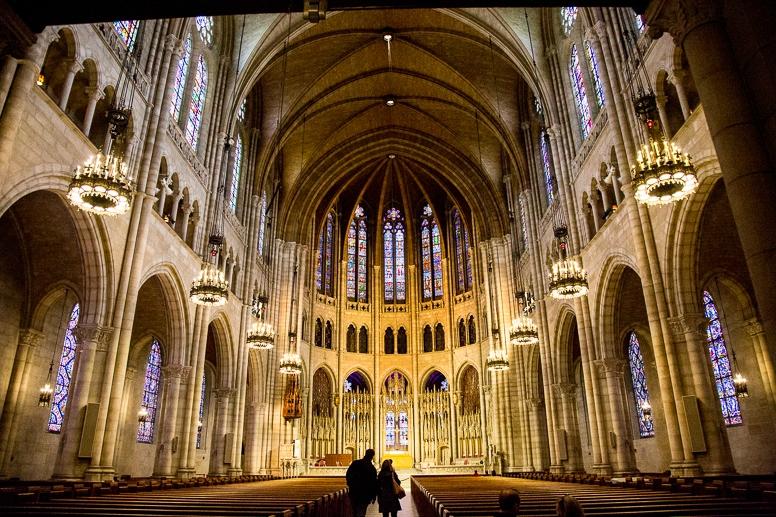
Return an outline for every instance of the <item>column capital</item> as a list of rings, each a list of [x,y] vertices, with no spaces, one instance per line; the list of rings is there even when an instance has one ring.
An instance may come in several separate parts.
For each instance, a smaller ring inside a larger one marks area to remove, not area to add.
[[[610,375],[620,376],[624,374],[626,363],[627,363],[625,359],[613,357],[610,357],[593,361],[598,368],[600,373],[606,375]]]
[[[72,332],[81,351],[95,350],[98,351],[106,351],[114,330],[112,327],[104,327],[99,325],[83,324],[78,324]]]
[[[225,401],[232,397],[236,394],[236,390],[232,388],[220,388],[212,391],[214,395],[217,399]]]
[[[42,341],[45,336],[43,333],[34,329],[28,328],[26,329],[20,329],[18,339],[19,344],[25,346],[32,348],[37,347]]]
[[[597,39],[601,42],[605,41],[608,36],[607,31],[606,25],[603,20],[599,20],[591,27],[597,34]]]
[[[672,36],[677,47],[681,47],[686,36],[701,25],[722,19],[722,10],[719,0],[663,0],[650,3],[645,14],[648,33],[651,38],[658,39],[665,31]]]
[[[763,334],[763,327],[761,322],[756,318],[752,318],[747,320],[743,324],[743,326],[747,332],[750,337],[755,337],[755,336]]]
[[[534,397],[527,400],[527,401],[529,405],[532,409],[541,409],[544,404],[544,400],[538,397]]]
[[[98,101],[104,97],[104,93],[99,87],[95,86],[91,86],[86,88],[85,87],[85,92],[88,96],[89,100],[94,102]]]
[[[584,34],[585,39],[592,44],[598,44],[600,35],[595,25],[593,26],[589,26],[586,30]],[[603,23],[599,21],[598,23]]]
[[[178,364],[173,364],[162,367],[162,371],[165,378],[170,379],[186,377],[188,376],[191,370],[191,366],[186,366]]]
[[[129,381],[133,380],[138,370],[134,367],[126,367],[125,379]]]
[[[175,55],[180,55],[182,52],[182,42],[178,37],[173,34],[168,34],[165,39],[164,50],[171,52]]]
[[[705,329],[707,321],[704,315],[699,313],[687,313],[672,317],[667,319],[674,338],[684,340],[686,334],[692,334],[696,333],[705,335]]]
[[[571,383],[557,383],[550,386],[556,396],[562,398],[571,398],[575,397],[578,389],[578,385]]]
[[[73,58],[66,60],[66,62],[68,71],[73,74],[76,74],[84,69],[83,65],[79,62]]]

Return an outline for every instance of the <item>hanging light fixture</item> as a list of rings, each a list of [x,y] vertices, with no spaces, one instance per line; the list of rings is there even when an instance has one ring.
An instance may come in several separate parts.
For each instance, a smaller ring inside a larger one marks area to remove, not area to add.
[[[498,329],[492,329],[493,338],[495,343],[493,348],[490,351],[486,359],[486,366],[488,371],[495,372],[505,371],[509,369],[508,351],[500,346],[500,342]]]
[[[510,331],[510,342],[514,345],[528,345],[539,343],[538,328],[531,316],[535,304],[533,300],[533,296],[530,292],[518,291],[517,296],[521,314],[517,318],[513,319]]]
[[[279,369],[282,374],[289,375],[298,375],[302,373],[302,360],[299,354],[296,350],[296,334],[292,332],[289,335],[289,347],[290,351],[284,354],[281,358],[279,364]]]
[[[648,418],[651,417],[652,413],[652,407],[650,403],[646,400],[641,404],[640,408],[642,412],[643,415]]]
[[[141,406],[140,410],[138,411],[137,418],[139,423],[144,423],[148,422],[150,417],[150,413],[149,412],[145,406]]]
[[[552,265],[549,277],[549,284],[550,294],[553,298],[560,299],[571,299],[585,295],[588,291],[587,273],[575,257],[567,257],[568,249],[568,241],[567,243],[568,229],[564,226],[555,227],[554,233],[559,249],[559,257]]]
[[[39,395],[38,406],[42,407],[46,407],[50,406],[51,401],[53,393],[53,389],[48,381],[39,389]],[[47,379],[50,379],[53,369],[53,363],[50,367]]]
[[[49,407],[51,403],[54,391],[51,385],[53,374],[55,361],[56,347],[52,353],[49,369],[44,385],[39,390],[38,407]],[[64,330],[61,340],[58,335],[57,333],[57,343],[62,343],[67,332],[67,327],[68,323],[65,322],[65,314],[67,303],[68,290],[65,288],[62,304],[62,308],[59,322],[59,328],[65,329]]]
[[[733,381],[735,389],[736,396],[739,398],[746,398],[749,396],[747,383],[747,379],[738,371],[734,376]]]
[[[216,265],[206,260],[204,260],[198,276],[193,283],[190,292],[190,297],[193,302],[200,305],[209,306],[220,306],[225,304],[228,298],[228,293],[229,283],[225,279],[224,272],[219,269]]]
[[[251,312],[257,320],[252,323],[247,335],[246,341],[249,349],[264,350],[272,349],[274,346],[274,340],[275,334],[273,326],[268,322],[264,318],[266,306],[268,299],[266,295],[260,294],[255,296],[251,308]]]

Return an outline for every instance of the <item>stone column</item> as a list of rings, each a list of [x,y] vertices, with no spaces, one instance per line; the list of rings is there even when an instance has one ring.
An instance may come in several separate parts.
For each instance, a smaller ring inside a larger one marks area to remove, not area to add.
[[[188,225],[191,212],[191,204],[184,204],[182,208],[183,210],[183,214],[180,227],[181,231],[180,235],[183,241],[185,242],[187,238]],[[236,290],[235,286],[232,287]]]
[[[675,86],[684,119],[687,120],[691,114],[691,108],[690,108],[684,83],[684,80],[687,75],[686,71],[679,69],[674,70],[672,75],[669,79]]]
[[[599,194],[597,189],[591,191],[590,196],[592,216],[593,216],[594,227],[596,234],[599,230],[601,225],[601,214],[599,210]]]
[[[201,403],[207,336],[207,331],[209,316],[209,308],[198,305],[195,310],[191,360],[193,366],[189,372],[187,397],[182,424],[181,452],[179,457],[178,476],[186,478],[195,474],[196,451],[196,438],[198,430],[199,410]],[[204,397],[207,404],[207,392]]]
[[[546,434],[542,432],[543,425],[540,421],[540,411],[543,405],[543,401],[539,398],[531,398],[528,401],[531,436],[532,461],[531,466],[534,471],[543,471],[545,466],[544,461],[544,439]]]
[[[42,342],[45,334],[33,329],[21,329],[19,332],[18,341],[7,392],[4,402],[0,424],[0,475],[6,474],[8,469],[8,459],[13,455],[15,422],[19,406],[20,393],[27,383],[30,366],[32,362],[31,352]]]
[[[613,189],[616,202],[618,206],[622,203],[623,195],[620,186],[620,179],[615,173],[615,167],[613,164],[609,164],[609,175]]]
[[[104,93],[97,87],[90,87],[85,90],[88,96],[88,102],[85,111],[82,127],[83,133],[88,137],[89,137],[95,113],[97,102],[104,97]]]
[[[578,387],[576,384],[568,383],[559,383],[552,386],[555,396],[560,399],[563,425],[566,432],[567,462],[564,469],[568,472],[577,472],[582,470],[580,439],[578,425],[576,415],[576,398]]]
[[[671,128],[669,124],[669,120],[668,115],[666,111],[666,107],[667,97],[664,95],[657,95],[655,99],[660,121],[662,127],[667,138],[671,138],[673,136],[671,132]]]
[[[227,459],[225,455],[229,452],[225,450],[225,441],[228,427],[230,399],[234,396],[236,390],[228,388],[214,389],[214,395],[216,399],[216,413],[211,444],[212,452],[211,451],[210,475],[221,476],[226,475],[227,468],[224,462]]]
[[[762,326],[757,318],[753,318],[745,322],[745,327],[751,339],[757,362],[762,379],[764,390],[772,409],[776,409],[776,376],[772,359],[767,347]]]
[[[188,375],[192,368],[178,364],[162,367],[163,378],[165,383],[164,420],[163,427],[161,431],[154,476],[161,477],[173,477],[173,445],[176,435],[179,407],[181,399],[180,394],[181,378]]]
[[[721,168],[727,195],[745,256],[760,313],[765,336],[771,350],[776,346],[776,283],[776,234],[773,230],[772,208],[776,199],[776,172],[769,158],[769,143],[753,110],[753,101],[748,97],[752,90],[746,83],[733,50],[721,12],[721,3],[715,0],[665,0],[649,4],[646,15],[650,35],[656,37],[665,31],[670,32],[676,44],[683,50],[696,84]],[[759,61],[759,46],[746,47],[754,54],[746,57]],[[745,142],[745,153],[741,153]]]
[[[624,375],[626,360],[617,358],[605,358],[596,362],[600,372],[606,383],[607,389],[610,420],[615,437],[615,446],[616,450],[614,468],[614,474],[619,475],[631,473],[635,470],[635,458],[633,452],[631,435],[627,425],[626,401],[623,395]]]
[[[68,70],[63,83],[60,97],[59,106],[62,111],[65,111],[67,106],[72,86],[77,73],[83,70],[83,66],[75,60],[71,59],[68,64]]]
[[[67,408],[53,476],[54,478],[67,479],[80,478],[82,474],[78,454],[83,426],[85,408],[89,401],[89,393],[92,385],[95,361],[98,352],[104,352],[113,332],[112,328],[95,325],[79,324],[72,330],[77,344],[77,361],[74,370],[68,398]]]
[[[162,216],[164,216],[164,210],[166,198],[167,195],[173,193],[170,187],[171,181],[170,177],[168,175],[160,178],[160,187],[158,193],[158,205],[157,212]]]
[[[17,59],[10,55],[6,55],[3,61],[2,70],[0,70],[0,116],[1,116],[3,108],[17,68]]]

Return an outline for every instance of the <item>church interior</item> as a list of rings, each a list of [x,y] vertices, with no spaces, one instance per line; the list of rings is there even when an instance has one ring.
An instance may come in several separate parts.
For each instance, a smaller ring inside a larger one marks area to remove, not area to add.
[[[621,484],[625,499],[654,497],[683,515],[776,514],[776,267],[776,74],[776,4],[761,0],[669,0],[560,3],[555,2],[350,0],[101,4],[42,6],[4,0],[0,2],[0,234],[5,239],[0,259],[0,498],[24,514],[59,499],[56,491],[122,494],[129,488],[178,488],[195,494],[205,484],[229,484],[230,497],[289,502],[295,489],[326,502],[293,515],[347,515],[344,476],[349,463],[374,448],[377,465],[389,458],[400,475],[419,515],[489,515],[499,508],[473,511],[450,479],[469,479],[475,491],[510,485],[529,494],[570,493],[560,482]],[[596,505],[590,495],[591,515],[649,513]]]

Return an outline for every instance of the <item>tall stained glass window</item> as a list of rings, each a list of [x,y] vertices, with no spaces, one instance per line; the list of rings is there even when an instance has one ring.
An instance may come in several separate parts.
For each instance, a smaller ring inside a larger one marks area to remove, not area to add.
[[[405,259],[405,233],[404,220],[399,208],[389,208],[385,213],[383,220],[384,270],[384,289],[385,301],[389,303],[403,303],[406,298]]]
[[[705,316],[708,320],[707,333],[707,344],[716,388],[720,402],[723,416],[726,426],[743,424],[741,412],[735,389],[728,351],[717,307],[709,291],[703,291],[703,300]]]
[[[148,413],[147,421],[139,423],[137,433],[137,441],[141,443],[153,443],[155,420],[157,415],[159,392],[160,392],[161,370],[162,360],[160,343],[155,339],[153,339],[151,345],[145,372],[142,402],[142,406]]]
[[[423,299],[428,300],[441,298],[442,294],[442,259],[440,234],[438,225],[433,215],[430,205],[426,204],[422,212],[420,225],[422,272]]]
[[[180,116],[184,91],[186,84],[189,67],[189,62],[191,57],[192,45],[191,35],[189,35],[184,42],[181,55],[179,60],[173,85],[173,91],[170,112],[174,121],[178,121]]]
[[[457,208],[452,211],[453,233],[455,247],[457,286],[458,294],[470,290],[472,285],[472,271],[469,256],[469,241],[468,232]]]
[[[247,99],[243,99],[238,109],[237,116],[238,121],[243,122],[245,118],[246,112]]]
[[[204,43],[208,46],[212,46],[213,40],[213,18],[210,16],[199,16],[195,18],[195,23],[201,38]]]
[[[238,200],[241,169],[243,148],[241,136],[238,133],[236,140],[234,151],[234,158],[232,174],[229,197],[229,208],[232,213],[236,213]]]
[[[646,24],[643,16],[638,14],[633,13],[635,17],[634,20],[634,24],[637,31],[637,34],[643,34],[646,29]]]
[[[114,21],[113,24],[115,30],[121,40],[127,48],[129,52],[133,52],[139,28],[139,20],[124,20],[122,21]]]
[[[261,197],[259,209],[259,224],[258,231],[257,248],[259,255],[263,255],[264,251],[264,244],[266,229],[266,221],[267,201],[266,192],[263,191]]]
[[[408,429],[408,416],[406,412],[402,411],[399,414],[399,444],[404,450],[408,445],[409,440],[408,437],[409,436]]]
[[[367,228],[366,215],[362,206],[358,205],[355,210],[353,217],[349,226],[348,237],[347,278],[346,277],[347,291],[347,295],[350,300],[356,300],[360,302],[367,302]]]
[[[76,349],[77,345],[73,334],[73,330],[76,326],[78,322],[80,311],[79,305],[76,303],[71,311],[64,338],[62,352],[60,358],[55,387],[52,399],[49,418],[48,427],[48,432],[60,432],[64,421],[65,411],[68,399],[69,391],[76,355]]]
[[[644,413],[643,408],[645,404],[649,404],[649,395],[644,367],[644,361],[642,356],[638,339],[635,331],[631,331],[628,338],[627,352],[632,382],[632,386],[637,415],[639,426],[639,430],[641,438],[654,436],[654,425],[651,416]]]
[[[562,27],[565,35],[569,33],[576,19],[578,11],[578,7],[570,6],[568,7],[562,7],[560,10]]]
[[[523,198],[519,196],[518,203],[520,220],[521,228],[521,233],[523,244],[524,249],[528,249],[527,221],[525,210],[525,202]]]
[[[318,262],[316,273],[316,286],[318,291],[329,296],[333,296],[332,282],[333,258],[334,215],[330,212],[327,216],[319,238]]]
[[[395,446],[396,442],[395,429],[395,415],[393,411],[388,411],[386,414],[385,424],[386,428],[385,446],[387,449],[391,449]]]
[[[574,43],[571,48],[571,52],[569,70],[577,113],[583,139],[587,138],[592,128],[592,117],[586,94],[586,90],[577,47]]]
[[[202,118],[207,90],[208,75],[204,56],[200,56],[198,62],[193,84],[191,102],[185,134],[187,140],[194,150],[197,148],[199,133],[201,126]]]
[[[596,55],[594,50],[588,41],[585,41],[585,46],[588,63],[588,65],[595,89],[596,101],[599,108],[602,108],[605,104],[605,97],[603,89],[603,85],[599,73],[599,66]]]
[[[198,428],[196,440],[196,448],[200,449],[202,444],[203,426],[204,411],[206,394],[206,376],[203,372],[201,392],[201,396],[199,409],[199,413]]]
[[[546,198],[548,206],[552,204],[554,200],[555,190],[555,180],[552,168],[552,164],[549,146],[549,139],[545,130],[542,130],[539,135],[539,143],[544,179]]]

